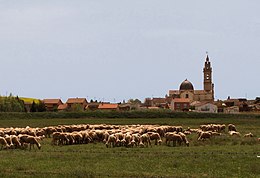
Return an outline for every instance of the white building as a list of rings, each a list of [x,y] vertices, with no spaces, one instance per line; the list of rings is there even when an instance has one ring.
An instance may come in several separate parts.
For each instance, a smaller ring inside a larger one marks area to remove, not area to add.
[[[195,107],[195,111],[197,112],[212,113],[217,113],[218,111],[218,107],[215,105],[211,103],[199,103],[201,104],[196,104]]]

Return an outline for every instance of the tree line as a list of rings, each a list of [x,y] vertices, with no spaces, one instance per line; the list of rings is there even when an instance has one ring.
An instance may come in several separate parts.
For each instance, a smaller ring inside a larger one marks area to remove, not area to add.
[[[15,97],[11,94],[8,96],[0,96],[0,112],[42,112],[46,111],[44,104],[42,101],[40,101],[36,103],[34,101],[28,106],[26,106],[24,101],[22,100],[17,96]]]

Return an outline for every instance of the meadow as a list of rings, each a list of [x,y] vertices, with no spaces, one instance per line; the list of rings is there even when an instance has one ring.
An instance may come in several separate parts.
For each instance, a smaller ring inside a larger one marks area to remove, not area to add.
[[[257,139],[260,135],[260,118],[156,118],[111,118],[63,119],[2,119],[0,123],[0,127],[42,127],[54,125],[71,124],[139,124],[181,125],[185,130],[187,127],[198,128],[200,124],[216,123],[227,124],[231,123],[235,124],[238,130],[242,135],[251,132],[256,136],[252,138],[242,138],[227,136],[221,136],[204,141],[198,141],[196,135],[187,135],[190,142],[190,147],[178,146],[168,146],[164,143],[159,146],[153,144],[152,147],[144,148],[128,148],[124,147],[106,148],[103,143],[94,143],[79,145],[52,146],[50,138],[45,139],[41,142],[42,146],[41,150],[35,149],[31,150],[0,150],[0,177],[260,177],[260,158],[256,158],[260,153],[260,145]]]

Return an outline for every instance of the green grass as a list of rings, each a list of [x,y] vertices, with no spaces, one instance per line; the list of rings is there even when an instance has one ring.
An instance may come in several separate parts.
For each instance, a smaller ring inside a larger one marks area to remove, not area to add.
[[[175,147],[165,145],[157,146],[153,145],[152,148],[126,148],[122,147],[110,148],[106,148],[104,144],[100,143],[94,144],[63,146],[54,146],[50,145],[51,139],[46,139],[42,141],[42,150],[4,150],[0,151],[0,177],[260,177],[260,161],[257,155],[260,155],[260,145],[255,138],[240,138],[225,136],[217,137],[210,140],[203,141],[197,141],[197,135],[189,135],[190,147],[179,146]],[[189,126],[196,129],[200,124],[213,123],[234,123],[242,134],[251,132],[255,135],[260,136],[260,119],[223,119],[219,118],[209,119],[176,118],[154,119],[96,119],[23,119],[1,120],[0,127],[24,127],[28,125],[32,127],[42,127],[51,125],[66,124],[80,124],[84,123],[93,124],[103,123],[112,124],[159,124],[182,125],[185,129]]]

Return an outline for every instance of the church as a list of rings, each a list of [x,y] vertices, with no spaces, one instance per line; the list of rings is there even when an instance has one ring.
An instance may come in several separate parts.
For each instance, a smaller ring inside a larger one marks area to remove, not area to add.
[[[203,81],[204,89],[202,90],[194,90],[194,88],[191,82],[186,79],[180,85],[179,90],[169,90],[169,96],[172,98],[185,98],[190,100],[191,101],[210,102],[214,101],[214,85],[212,82],[212,70],[211,63],[207,54],[203,70],[204,76],[204,83]]]

